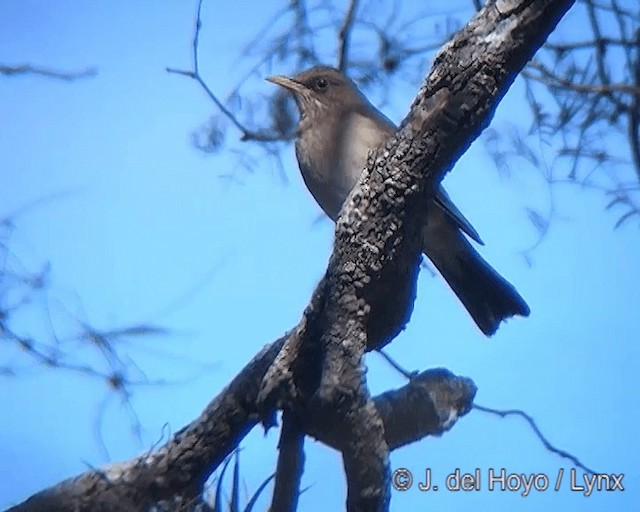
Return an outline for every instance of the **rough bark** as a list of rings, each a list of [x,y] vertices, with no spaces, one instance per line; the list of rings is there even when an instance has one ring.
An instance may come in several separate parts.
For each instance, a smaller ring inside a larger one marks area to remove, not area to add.
[[[297,508],[304,463],[304,432],[300,427],[298,419],[284,411],[282,419],[282,425],[280,438],[278,446],[279,452],[272,501],[270,510],[282,512],[294,512]]]
[[[367,388],[362,358],[365,351],[383,346],[404,328],[413,307],[420,252],[419,228],[424,222],[426,205],[434,187],[489,122],[496,107],[514,79],[572,4],[574,0],[499,0],[490,2],[440,51],[399,132],[369,158],[368,167],[347,202],[337,223],[334,249],[327,271],[300,323],[291,333],[261,352],[207,408],[198,419],[174,436],[163,448],[128,462],[86,473],[36,495],[12,510],[145,510],[157,502],[176,496],[194,496],[214,469],[260,418],[269,423],[278,407],[305,421],[302,429],[342,451],[348,486],[347,509],[351,511],[382,511],[389,507],[389,450],[429,434],[441,433],[470,408],[475,389],[470,381],[441,372],[409,384],[405,390],[372,399]],[[426,416],[418,418],[414,412],[419,406]]]
[[[285,338],[281,338],[263,349],[205,409],[201,415],[156,452],[146,453],[133,460],[86,472],[40,492],[9,510],[15,512],[122,511],[146,511],[155,503],[183,496],[187,497],[199,491],[198,485],[206,480],[258,421],[257,397],[263,376],[281,347]],[[462,416],[470,410],[476,389],[471,380],[453,375],[445,370],[431,370],[419,375],[408,385],[373,398],[390,437],[386,443],[394,447],[417,441],[428,435],[440,435],[453,426],[456,416]],[[327,426],[309,421],[303,427],[304,431],[331,446],[338,447]],[[402,404],[416,386],[420,387],[423,399],[414,401],[411,411]],[[416,418],[407,423],[412,412],[419,417],[423,431],[410,427]],[[454,420],[444,422],[445,417]]]
[[[438,54],[432,68],[399,131],[369,158],[367,168],[347,200],[337,221],[334,248],[325,277],[318,287],[301,323],[293,344],[285,343],[284,355],[267,374],[259,399],[267,404],[298,409],[301,416],[320,418],[319,424],[330,425],[343,456],[348,484],[347,511],[387,510],[389,497],[388,458],[389,450],[380,416],[369,395],[362,364],[364,351],[384,346],[406,325],[413,306],[420,251],[420,228],[425,222],[426,207],[436,185],[489,122],[497,105],[516,77],[573,2],[569,0],[502,1],[488,3]]]

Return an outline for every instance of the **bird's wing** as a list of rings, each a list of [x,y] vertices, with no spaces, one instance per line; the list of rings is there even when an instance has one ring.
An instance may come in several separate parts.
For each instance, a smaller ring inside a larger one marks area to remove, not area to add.
[[[451,200],[448,194],[442,186],[439,186],[436,194],[434,197],[434,202],[461,230],[480,245],[484,245],[484,243],[475,229]]]
[[[366,102],[367,108],[358,112],[361,116],[357,116],[362,122],[362,116],[367,119],[362,123],[370,129],[362,129],[360,134],[365,136],[367,147],[372,148],[377,147],[393,134],[397,129],[391,120],[374,107],[364,98],[362,103]],[[461,230],[480,245],[484,245],[484,243],[476,230],[455,205],[443,187],[439,186],[436,194],[433,199],[435,203],[454,223]],[[366,155],[361,155],[362,162],[354,166],[360,170],[364,167],[366,161]]]

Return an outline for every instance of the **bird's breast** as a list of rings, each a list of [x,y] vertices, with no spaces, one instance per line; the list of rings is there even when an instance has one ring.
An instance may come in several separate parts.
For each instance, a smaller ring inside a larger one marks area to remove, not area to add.
[[[366,164],[369,151],[378,147],[388,136],[387,130],[372,119],[353,113],[339,120],[334,119],[323,125],[317,125],[301,131],[296,143],[296,153],[303,178],[310,192],[328,216],[336,220],[343,203],[359,178]]]
[[[303,134],[296,140],[296,154],[303,179],[308,189],[320,207],[331,219],[336,220],[343,204],[355,182],[348,179],[349,173],[345,173],[339,148],[334,141],[320,138],[313,134]]]

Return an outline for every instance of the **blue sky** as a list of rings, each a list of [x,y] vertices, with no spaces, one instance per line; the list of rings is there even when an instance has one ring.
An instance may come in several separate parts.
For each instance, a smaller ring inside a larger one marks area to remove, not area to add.
[[[38,367],[12,346],[0,346],[0,362],[18,369],[18,377],[0,377],[0,508],[14,504],[40,489],[104,462],[131,458],[190,421],[262,346],[296,324],[327,264],[333,230],[302,185],[291,147],[283,149],[284,178],[274,164],[260,157],[250,171],[241,168],[231,149],[255,152],[230,129],[223,150],[207,157],[190,146],[190,133],[216,111],[193,81],[165,73],[165,66],[189,68],[195,2],[58,1],[55,8],[42,1],[1,1],[0,5],[0,64],[28,63],[68,70],[97,66],[98,76],[69,84],[34,76],[0,77],[0,155],[0,218],[41,198],[56,196],[16,216],[9,242],[11,263],[36,271],[46,260],[51,264],[51,290],[17,321],[17,327],[34,336],[48,336],[47,308],[59,333],[74,328],[74,318],[104,329],[151,322],[173,330],[169,336],[132,340],[126,351],[150,380],[167,379],[172,384],[137,386],[131,401],[143,427],[140,442],[131,434],[129,413],[99,380]],[[531,318],[509,321],[492,340],[485,339],[441,280],[422,272],[414,314],[407,329],[388,350],[410,370],[442,366],[477,382],[477,403],[495,408],[520,408],[530,413],[553,444],[578,456],[585,464],[605,473],[624,473],[625,493],[597,492],[588,498],[569,490],[537,492],[526,498],[513,491],[469,493],[393,493],[392,510],[430,509],[555,510],[633,510],[640,505],[640,450],[636,435],[640,313],[637,303],[639,236],[632,222],[615,231],[602,195],[570,187],[554,189],[553,199],[557,214],[546,239],[534,250],[532,267],[519,254],[536,241],[536,231],[527,220],[525,206],[549,211],[551,198],[545,184],[525,160],[511,162],[511,177],[498,175],[481,143],[469,149],[444,184],[486,241],[481,253],[520,290],[532,309]],[[441,438],[427,439],[392,453],[392,467],[407,467],[421,475],[428,466],[439,480],[457,468],[547,474],[553,483],[560,467],[568,473],[572,464],[546,451],[523,421],[472,412]],[[242,1],[203,4],[202,73],[223,98],[253,63],[238,58],[243,46],[280,4]],[[300,510],[339,510],[346,499],[339,455],[309,439],[304,485],[313,485],[301,498]],[[274,470],[277,433],[254,430],[242,444],[243,475],[249,493]],[[374,394],[404,383],[376,354],[368,356],[369,380]],[[527,117],[518,82],[498,110],[492,126],[498,130],[511,120]],[[383,109],[394,120],[400,122],[419,84],[394,86]],[[271,93],[274,86],[257,77],[246,86],[258,99]],[[98,422],[109,460],[95,437]],[[284,64],[274,72],[292,73]],[[78,360],[87,353],[78,345]],[[330,39],[319,44],[332,49]]]

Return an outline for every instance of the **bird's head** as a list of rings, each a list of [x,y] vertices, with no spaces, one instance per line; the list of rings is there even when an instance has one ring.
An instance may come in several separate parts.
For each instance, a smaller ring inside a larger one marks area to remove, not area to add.
[[[366,101],[354,83],[337,69],[325,66],[316,66],[293,77],[288,77],[280,75],[266,78],[267,80],[288,90],[293,94],[300,111],[302,117],[314,117],[315,115],[330,114],[340,108],[349,108],[361,104]]]

